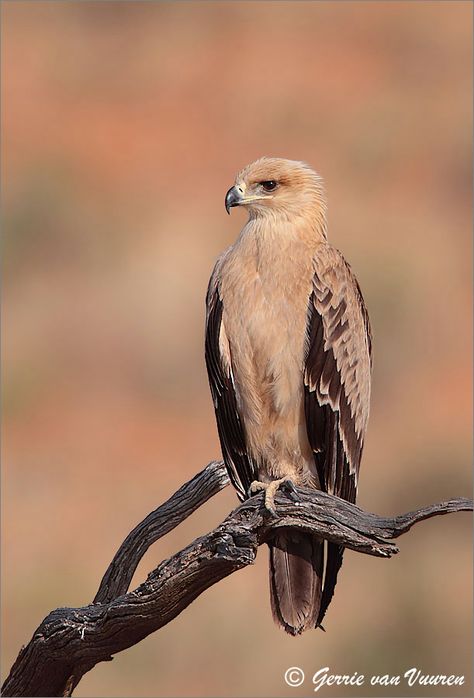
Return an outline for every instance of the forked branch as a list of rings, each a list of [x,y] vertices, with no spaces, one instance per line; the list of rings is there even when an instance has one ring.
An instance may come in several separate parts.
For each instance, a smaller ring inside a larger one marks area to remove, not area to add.
[[[128,535],[105,573],[93,603],[81,608],[62,608],[52,611],[42,622],[26,647],[22,648],[2,689],[3,696],[69,696],[82,677],[99,662],[111,660],[113,655],[133,645],[171,621],[204,591],[223,578],[254,561],[259,547],[277,529],[283,527],[298,528],[361,553],[387,558],[399,552],[392,540],[408,531],[415,523],[434,516],[460,511],[473,511],[473,501],[461,497],[392,518],[376,516],[332,495],[298,488],[280,489],[275,499],[279,516],[273,517],[264,509],[262,496],[258,495],[241,504],[213,531],[195,540],[187,547],[161,563],[139,587],[127,593],[132,578],[138,564],[150,545],[174,528],[229,482],[223,462],[213,461],[205,469],[184,485],[166,502],[149,515]]]

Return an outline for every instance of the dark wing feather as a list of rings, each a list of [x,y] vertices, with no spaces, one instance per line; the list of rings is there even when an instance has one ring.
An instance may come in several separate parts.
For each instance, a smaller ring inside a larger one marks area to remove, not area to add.
[[[328,245],[323,245],[315,261],[315,272],[309,306],[307,331],[308,339],[304,378],[305,382],[305,411],[308,438],[313,451],[317,470],[322,489],[351,502],[356,502],[357,481],[369,411],[371,356],[371,336],[368,316],[359,286],[349,266],[339,252]],[[343,547],[328,543],[324,585],[318,622],[320,624],[332,598],[342,560]]]
[[[221,338],[223,305],[219,293],[219,260],[215,268],[209,284],[206,300],[206,321],[205,354],[209,382],[213,399],[219,436],[224,460],[232,483],[236,489],[239,497],[242,501],[247,497],[251,482],[256,479],[256,469],[246,452],[245,438],[242,423],[239,415],[230,362],[222,355]]]

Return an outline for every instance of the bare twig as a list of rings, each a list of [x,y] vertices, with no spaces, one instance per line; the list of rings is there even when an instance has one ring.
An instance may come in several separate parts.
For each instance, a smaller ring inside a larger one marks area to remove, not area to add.
[[[228,485],[230,481],[223,461],[211,461],[206,468],[185,484],[168,500],[151,513],[130,532],[117,552],[103,577],[98,591],[92,603],[106,603],[127,591],[136,569],[140,561],[150,546],[176,527],[209,499]]]
[[[63,608],[52,611],[39,626],[28,645],[22,648],[3,687],[3,696],[69,696],[84,674],[100,662],[111,660],[112,655],[134,645],[151,633],[169,623],[206,589],[235,571],[253,563],[259,546],[278,528],[289,527],[298,528],[356,551],[381,557],[389,557],[399,552],[392,540],[405,533],[416,523],[430,517],[458,511],[472,511],[473,501],[461,498],[433,505],[393,518],[379,517],[332,495],[298,488],[279,491],[275,499],[278,517],[271,517],[263,506],[261,495],[251,498],[239,506],[215,529],[159,565],[138,588],[126,594],[136,567],[150,545],[175,527],[212,496],[229,484],[223,462],[214,461],[176,492],[168,501],[146,517],[126,538],[104,576],[93,604],[80,608]]]

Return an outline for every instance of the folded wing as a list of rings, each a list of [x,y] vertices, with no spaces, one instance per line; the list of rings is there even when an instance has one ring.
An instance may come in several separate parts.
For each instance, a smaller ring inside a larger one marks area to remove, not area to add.
[[[327,245],[322,245],[315,260],[315,271],[308,313],[307,335],[308,343],[304,374],[305,394],[305,411],[308,438],[313,451],[321,486],[325,491],[352,502],[356,499],[358,474],[369,413],[371,358],[371,335],[368,315],[357,280],[339,251]],[[320,625],[334,592],[338,571],[342,563],[343,547],[328,543],[324,585],[318,622]]]
[[[206,300],[206,323],[205,356],[210,386],[214,404],[219,435],[224,458],[231,481],[237,491],[239,498],[243,501],[248,495],[250,485],[257,477],[256,470],[252,461],[246,452],[244,432],[238,410],[235,387],[233,379],[229,345],[225,333],[225,329],[222,323],[222,300],[219,293],[219,273],[222,256],[218,261],[210,280]]]

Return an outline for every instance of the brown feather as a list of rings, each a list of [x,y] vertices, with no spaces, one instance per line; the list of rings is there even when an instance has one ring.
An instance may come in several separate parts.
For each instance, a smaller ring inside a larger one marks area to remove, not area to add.
[[[288,530],[277,535],[269,545],[270,551],[270,590],[271,606],[274,619],[285,631],[292,635],[298,635],[308,628],[314,628],[317,622],[321,600],[323,568],[323,543],[306,534]]]
[[[319,246],[315,261],[315,271],[308,315],[308,348],[305,369],[305,410],[309,440],[313,450],[322,489],[352,502],[356,499],[357,481],[369,411],[371,356],[371,336],[368,315],[359,286],[349,266],[339,251],[327,244]],[[328,543],[324,585],[317,625],[321,624],[334,592],[344,552],[340,546]],[[324,436],[320,427],[324,423],[326,428]]]

